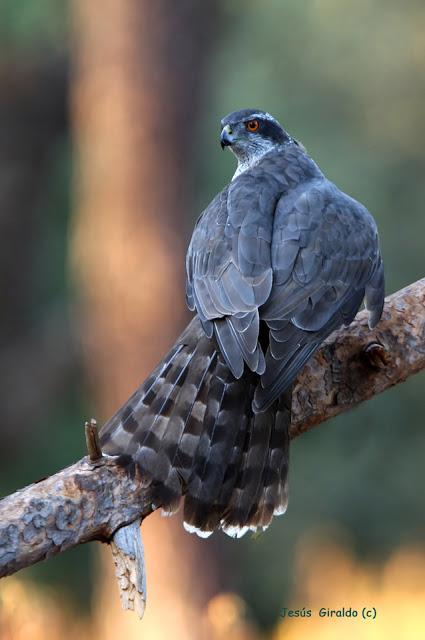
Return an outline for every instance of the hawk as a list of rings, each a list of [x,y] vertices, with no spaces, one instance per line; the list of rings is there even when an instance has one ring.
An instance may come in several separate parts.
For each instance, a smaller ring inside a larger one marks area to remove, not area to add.
[[[100,432],[103,452],[118,456],[123,465],[138,465],[154,508],[161,507],[165,514],[175,513],[184,495],[184,528],[205,537],[219,529],[238,537],[250,530],[265,530],[274,516],[285,512],[287,505],[287,486],[291,390],[295,377],[324,340],[337,328],[351,323],[364,299],[371,329],[379,322],[384,302],[384,278],[376,225],[368,210],[329,181],[304,148],[268,113],[254,108],[232,112],[221,121],[221,145],[232,150],[239,164],[230,183],[217,195],[197,220],[187,254],[187,304],[196,315],[153,373]]]

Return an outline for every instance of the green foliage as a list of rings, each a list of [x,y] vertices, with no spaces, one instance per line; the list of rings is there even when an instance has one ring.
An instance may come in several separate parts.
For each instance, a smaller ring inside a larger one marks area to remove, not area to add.
[[[0,4],[0,41],[2,49],[10,48],[15,50],[21,50],[22,54],[29,53],[29,50],[43,51],[54,50],[63,50],[67,32],[66,16],[68,3],[63,0],[3,0]]]

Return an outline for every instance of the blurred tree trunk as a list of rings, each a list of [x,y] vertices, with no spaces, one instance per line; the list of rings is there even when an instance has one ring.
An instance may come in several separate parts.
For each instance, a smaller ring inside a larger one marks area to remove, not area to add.
[[[77,157],[76,174],[76,208],[73,232],[73,268],[82,304],[82,330],[88,376],[100,417],[109,417],[149,373],[177,336],[187,319],[184,301],[184,256],[186,241],[183,233],[191,207],[190,182],[198,106],[216,11],[215,2],[190,0],[174,3],[164,0],[107,0],[103,3],[72,0],[74,32],[73,53],[72,108]],[[201,638],[200,613],[203,603],[216,589],[213,574],[205,559],[205,546],[196,539],[184,533],[178,518],[163,521],[155,515],[143,526],[148,564],[148,606],[142,629],[146,637]],[[114,601],[118,607],[118,594],[114,585]]]

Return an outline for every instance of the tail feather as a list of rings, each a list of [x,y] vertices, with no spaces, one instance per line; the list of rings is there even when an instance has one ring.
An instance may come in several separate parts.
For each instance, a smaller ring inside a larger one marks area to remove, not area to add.
[[[252,507],[257,501],[257,497],[267,456],[271,427],[271,420],[267,413],[253,415],[250,421],[242,463],[229,504],[225,520],[225,531],[231,535],[235,535],[234,529],[243,530],[248,524],[248,517]]]
[[[282,399],[264,412],[253,413],[252,402],[260,376],[247,370],[241,378],[235,379],[213,341],[206,337],[199,320],[194,318],[162,363],[129,400],[101,430],[101,445],[106,454],[121,456],[122,464],[135,463],[140,468],[143,481],[153,505],[167,514],[175,513],[184,495],[184,519],[188,529],[204,535],[220,528],[232,535],[239,535],[249,529],[266,528],[274,514],[283,512],[286,499],[286,483],[290,405]]]
[[[270,523],[274,515],[280,515],[286,511],[287,503],[287,479],[289,456],[289,430],[292,394],[292,390],[288,390],[282,398],[277,409],[269,443],[268,456],[261,483],[262,491],[257,504],[253,505],[249,516],[251,527],[265,529]]]
[[[234,446],[238,435],[238,429],[235,417],[240,413],[241,393],[242,383],[234,379],[224,362],[220,361],[216,374],[217,378],[211,386],[205,415],[204,430],[195,456],[185,501],[184,517],[187,524],[195,528],[207,527],[212,531],[219,526],[220,518],[216,501],[222,488],[226,471],[230,463]]]
[[[164,485],[176,495],[177,502],[163,507],[163,514],[167,515],[177,509],[181,493],[181,484],[187,483],[198,446],[199,439],[202,435],[202,427],[205,417],[207,395],[216,362],[217,353],[208,353],[206,349],[200,348],[198,354],[197,366],[193,366],[188,375],[184,386],[181,390],[178,399],[178,405],[169,417],[169,425],[162,439],[161,448],[165,453],[170,464],[167,477],[164,481]],[[157,492],[161,493],[162,488],[159,484]]]
[[[215,530],[225,523],[226,518],[229,516],[229,523],[233,523],[233,519],[229,511],[229,504],[237,479],[242,462],[247,433],[249,428],[251,403],[250,397],[246,390],[242,390],[241,401],[241,414],[239,419],[239,423],[235,423],[236,431],[236,437],[232,448],[231,448],[229,460],[223,479],[222,485],[216,500],[209,513],[208,520],[208,527]],[[185,511],[185,519],[191,515]]]

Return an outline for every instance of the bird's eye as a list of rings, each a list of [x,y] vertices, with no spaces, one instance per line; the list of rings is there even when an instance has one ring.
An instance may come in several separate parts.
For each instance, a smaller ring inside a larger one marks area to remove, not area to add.
[[[245,123],[245,126],[248,131],[253,132],[257,131],[259,128],[259,121],[255,119]]]

